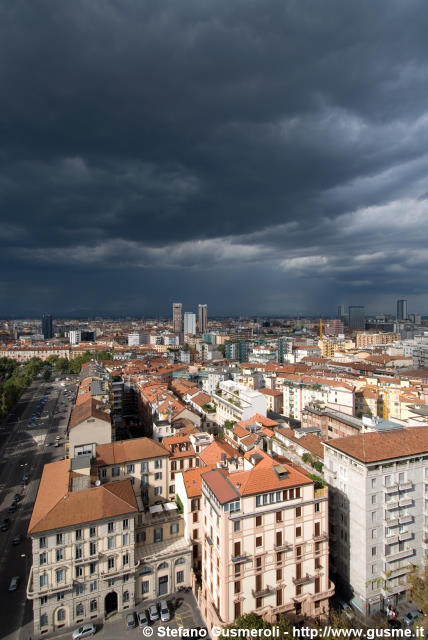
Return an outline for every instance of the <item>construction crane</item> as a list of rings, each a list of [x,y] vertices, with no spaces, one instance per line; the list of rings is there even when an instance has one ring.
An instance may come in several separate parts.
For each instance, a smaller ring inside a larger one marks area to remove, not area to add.
[[[321,317],[319,323],[320,340],[324,339],[323,338],[323,322]]]

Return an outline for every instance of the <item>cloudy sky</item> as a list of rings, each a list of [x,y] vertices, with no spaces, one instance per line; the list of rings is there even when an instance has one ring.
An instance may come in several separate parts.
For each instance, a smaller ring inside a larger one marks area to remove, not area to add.
[[[169,313],[172,301],[183,301],[186,311],[207,302],[210,314],[255,314],[334,313],[338,304],[365,304],[368,312],[394,312],[396,298],[409,298],[409,312],[428,313],[428,51],[427,38],[428,6],[425,0],[136,0],[4,0],[0,4],[0,315],[42,313],[81,315],[96,313],[152,315]]]

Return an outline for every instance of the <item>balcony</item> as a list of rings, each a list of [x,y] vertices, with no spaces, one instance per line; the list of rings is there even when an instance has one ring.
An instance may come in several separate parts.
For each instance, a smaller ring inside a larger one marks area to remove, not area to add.
[[[399,535],[399,541],[407,541],[413,539],[414,535],[412,532],[405,532],[400,534]]]
[[[407,515],[399,517],[399,524],[409,524],[413,522],[413,516],[409,515]]]
[[[292,580],[295,585],[301,585],[306,584],[312,581],[312,576],[311,576],[307,573],[306,575],[299,578],[293,577]]]
[[[391,484],[393,485],[383,487],[385,493],[391,493],[399,491],[399,485],[397,484]]]
[[[231,555],[231,562],[235,564],[244,562],[248,562],[252,560],[252,556],[245,552],[241,554],[236,556]]]
[[[410,498],[403,498],[405,499],[400,499],[399,504],[400,507],[408,507],[413,505],[413,500]]]
[[[313,537],[313,541],[316,542],[320,542],[328,539],[328,534],[324,532],[325,533],[320,533],[320,534]]]
[[[400,519],[398,515],[394,515],[396,516],[390,516],[386,518],[385,517],[384,524],[387,526],[393,526],[397,525],[401,523]]]
[[[411,557],[411,556],[415,555],[415,550],[413,549],[409,549],[401,551],[394,553],[392,553],[387,556],[384,556],[385,559],[387,563],[405,558]]]
[[[262,598],[270,595],[275,592],[274,591],[273,587],[269,586],[264,587],[266,588],[257,591],[253,589],[252,594],[254,598]]]
[[[402,567],[392,570],[387,569],[387,565],[386,564],[383,572],[383,576],[387,579],[391,579],[407,573],[409,570],[409,565],[406,565]]]
[[[288,551],[292,549],[293,547],[294,546],[290,543],[284,542],[283,544],[277,545],[274,546],[274,550],[277,552],[284,551]]]
[[[412,482],[410,481],[407,482],[399,483],[399,489],[400,491],[405,490],[413,489],[414,486]]]
[[[399,538],[398,534],[396,535],[390,536],[385,539],[385,542],[388,544],[395,544],[399,542]]]

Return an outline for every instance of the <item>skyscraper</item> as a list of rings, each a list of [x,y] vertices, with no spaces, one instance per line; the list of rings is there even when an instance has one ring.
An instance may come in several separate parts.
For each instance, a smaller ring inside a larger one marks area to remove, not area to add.
[[[407,306],[407,300],[403,299],[397,301],[397,320],[406,320],[408,319]]]
[[[345,316],[345,306],[341,304],[338,307],[338,318],[341,319]]]
[[[349,328],[357,330],[365,330],[365,306],[349,306]]]
[[[198,307],[198,329],[200,333],[204,333],[207,329],[207,305],[205,304],[199,304]]]
[[[184,315],[184,335],[191,334],[189,335],[194,335],[196,332],[196,314],[191,312],[185,312]]]
[[[182,303],[173,303],[172,312],[173,310],[173,332],[176,333],[182,333],[183,331],[182,305]]]
[[[52,315],[48,314],[43,314],[42,319],[42,333],[45,340],[47,339],[51,339],[53,336],[53,324]]]

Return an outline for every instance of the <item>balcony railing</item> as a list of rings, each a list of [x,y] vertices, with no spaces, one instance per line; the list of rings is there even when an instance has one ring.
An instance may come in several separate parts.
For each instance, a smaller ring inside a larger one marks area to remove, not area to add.
[[[413,504],[413,500],[410,498],[402,498],[404,499],[400,499],[399,504],[400,507],[405,507],[414,505]]]
[[[285,541],[283,543],[274,546],[274,550],[277,552],[282,551],[292,550],[293,546],[292,544]]]
[[[413,522],[413,516],[409,515],[404,515],[406,516],[400,516],[399,519],[399,524],[409,524]]]
[[[316,542],[323,541],[328,539],[328,534],[324,532],[322,533],[317,534],[319,535],[315,535],[313,539],[315,543]]]
[[[297,585],[302,585],[311,582],[312,578],[308,573],[306,575],[299,578],[295,577],[292,578],[294,584]]]
[[[244,552],[244,553],[235,556],[233,555],[232,554],[231,559],[232,563],[239,563],[251,561],[251,557],[252,558],[249,554]]]
[[[269,586],[266,586],[266,587],[260,590],[252,590],[252,594],[254,598],[260,598],[265,597],[273,593],[274,591],[273,587]]]
[[[415,554],[415,550],[413,549],[409,549],[401,551],[394,553],[392,553],[385,557],[386,562],[390,562],[394,561],[413,556]]]

